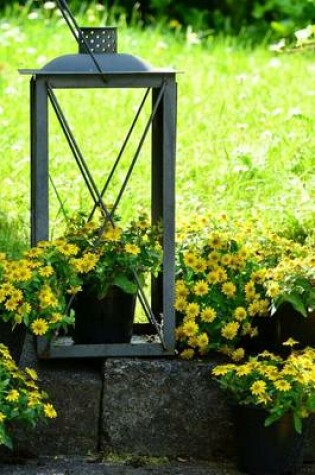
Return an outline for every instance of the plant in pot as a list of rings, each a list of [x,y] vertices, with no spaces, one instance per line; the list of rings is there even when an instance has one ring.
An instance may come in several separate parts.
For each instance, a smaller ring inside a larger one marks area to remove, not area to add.
[[[47,399],[47,394],[39,389],[37,382],[38,377],[34,369],[26,368],[23,370],[18,368],[5,345],[0,344],[0,446],[4,445],[11,449],[13,448],[12,437],[14,433],[14,426],[17,424],[25,424],[35,426],[38,421],[56,418],[57,414],[53,406]]]
[[[77,247],[80,251],[72,258],[71,263],[82,280],[82,292],[78,293],[73,304],[76,316],[74,339],[76,343],[129,343],[132,335],[135,306],[139,285],[144,286],[146,276],[150,273],[157,276],[161,266],[162,260],[161,233],[159,227],[151,225],[146,214],[141,214],[133,221],[121,227],[119,217],[115,217],[114,222],[109,222],[104,218],[99,221],[86,221],[82,214],[73,220],[65,237],[68,243]]]
[[[196,355],[203,356],[212,351],[218,351],[231,356],[233,360],[238,361],[244,357],[244,346],[249,346],[251,342],[258,333],[257,324],[268,324],[270,301],[266,295],[266,290],[263,284],[268,272],[257,256],[256,251],[246,246],[245,235],[232,226],[223,225],[204,220],[202,224],[202,230],[195,225],[186,229],[185,233],[181,232],[181,237],[177,244],[177,261],[176,294],[175,306],[177,318],[177,324],[176,335],[179,349],[183,358],[191,358]]]
[[[66,330],[68,326],[74,324],[74,312],[67,313],[68,298],[70,294],[78,292],[81,284],[81,280],[71,262],[74,255],[78,252],[78,248],[62,239],[49,242],[41,242],[35,247],[25,252],[23,259],[7,259],[4,255],[0,261],[0,313],[2,321],[11,322],[14,329],[17,325],[24,324],[35,336],[44,336],[48,338],[56,334],[62,329]]]
[[[300,351],[292,352],[286,360],[267,351],[261,353],[240,365],[232,364],[217,365],[211,372],[232,403],[232,411],[238,451],[238,467],[247,472],[258,475],[267,475],[289,473],[297,473],[303,461],[303,443],[306,425],[306,418],[315,411],[315,350],[310,347]],[[294,341],[290,338],[284,345],[294,345]]]
[[[299,341],[301,347],[306,346],[315,346],[315,257],[314,252],[309,248],[307,257],[284,258],[274,268],[269,270],[269,278],[265,282],[266,289],[272,300],[273,337],[275,340],[275,344],[281,351],[281,343],[291,337]]]

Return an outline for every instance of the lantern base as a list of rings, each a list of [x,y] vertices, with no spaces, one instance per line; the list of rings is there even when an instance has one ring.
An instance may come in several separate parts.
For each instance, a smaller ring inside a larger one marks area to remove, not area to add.
[[[57,337],[49,341],[43,337],[36,337],[37,356],[41,359],[85,358],[105,358],[115,356],[145,356],[154,356],[159,357],[175,355],[175,348],[165,349],[157,335],[152,333],[152,324],[134,324],[133,335],[130,343],[83,344],[75,344],[71,337]]]

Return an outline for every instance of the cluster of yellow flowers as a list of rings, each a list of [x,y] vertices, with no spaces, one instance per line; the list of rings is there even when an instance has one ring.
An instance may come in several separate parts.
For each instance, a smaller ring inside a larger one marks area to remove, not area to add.
[[[290,302],[306,317],[310,308],[315,309],[315,260],[314,251],[309,244],[303,245],[274,233],[257,221],[243,222],[234,218],[229,219],[226,215],[214,216],[204,214],[184,224],[178,233],[177,256],[177,271],[175,307],[177,318],[177,326],[176,335],[181,356],[188,359],[198,355],[202,356],[214,349],[230,356],[233,360],[238,361],[244,356],[244,335],[247,339],[257,336],[261,321],[260,317],[270,317],[283,302]]]
[[[214,349],[230,355],[236,362],[244,357],[244,351],[242,347],[237,347],[243,336],[247,335],[251,337],[256,335],[257,330],[253,322],[253,316],[267,316],[271,300],[267,297],[264,282],[267,277],[267,269],[263,267],[249,248],[234,239],[229,232],[210,231],[204,238],[193,241],[192,233],[188,233],[186,240],[179,245],[177,255],[177,271],[175,307],[177,314],[178,323],[176,333],[178,344],[182,351],[180,355],[184,358],[192,358],[195,354],[204,355]]]
[[[74,323],[74,311],[68,309],[70,296],[74,296],[86,286],[90,286],[98,296],[104,296],[111,285],[117,285],[130,293],[136,293],[138,288],[133,276],[135,272],[141,280],[146,272],[158,273],[162,260],[162,251],[160,243],[160,233],[157,226],[151,226],[147,215],[143,214],[123,228],[114,223],[103,223],[97,220],[86,222],[84,217],[72,220],[65,235],[51,242],[42,241],[25,253],[22,259],[16,260],[8,259],[0,252],[0,311],[2,320],[12,322],[13,326],[23,323],[37,336],[50,337]]]
[[[286,257],[279,261],[278,265],[273,268],[269,269],[266,285],[268,295],[273,298],[273,303],[276,309],[286,300],[293,302],[298,307],[298,311],[306,318],[311,309],[315,309],[315,252],[309,247],[307,256],[299,257]]]
[[[42,419],[46,418],[51,419],[57,417],[56,410],[50,402],[47,402],[47,394],[39,390],[37,382],[38,378],[36,371],[30,368],[23,370],[19,369],[10,354],[6,346],[0,343],[0,384],[1,388],[0,395],[0,445],[5,445],[12,448],[12,439],[8,428],[12,422],[17,421],[27,422],[33,424]]]
[[[217,380],[222,389],[229,392],[237,404],[254,405],[261,406],[270,413],[266,421],[267,425],[278,419],[285,413],[291,410],[294,414],[295,428],[299,433],[302,428],[302,419],[309,416],[310,412],[315,412],[314,400],[315,396],[315,348],[306,348],[301,351],[292,351],[286,360],[267,351],[261,353],[242,364],[226,364],[217,366],[212,370],[212,374]],[[290,347],[298,343],[291,338],[283,344]]]
[[[74,268],[82,277],[84,285],[101,298],[105,296],[110,286],[116,285],[129,293],[137,293],[137,285],[134,278],[134,272],[141,278],[148,272],[157,273],[160,267],[162,259],[162,251],[160,243],[160,233],[157,226],[151,225],[146,213],[142,213],[133,221],[121,228],[119,216],[114,216],[112,221],[104,221],[104,216],[98,221],[85,223],[83,216],[74,218],[65,236],[67,242],[77,247],[79,251],[71,261]]]
[[[43,335],[48,336],[62,328],[74,323],[73,315],[66,315],[67,301],[66,292],[79,286],[81,282],[71,262],[73,255],[79,251],[73,246],[67,246],[64,241],[57,240],[50,242],[39,242],[37,246],[25,252],[23,258],[18,260],[7,259],[2,252],[0,256],[0,308],[2,319],[6,321],[11,321],[13,326],[23,323],[36,335]]]

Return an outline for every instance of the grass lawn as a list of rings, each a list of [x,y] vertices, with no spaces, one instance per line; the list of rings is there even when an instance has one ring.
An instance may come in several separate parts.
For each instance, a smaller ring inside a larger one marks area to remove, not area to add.
[[[194,44],[194,37],[181,38],[169,33],[164,33],[157,28],[143,31],[122,25],[119,31],[119,51],[137,55],[157,66],[171,66],[179,71],[177,173],[177,217],[181,219],[203,209],[259,216],[263,222],[273,223],[277,226],[303,227],[311,232],[315,221],[313,211],[315,183],[314,169],[315,161],[314,107],[315,97],[313,54],[288,54],[276,55],[263,46],[252,49],[234,39],[209,38],[205,44]],[[47,19],[13,15],[0,18],[0,147],[1,151],[0,172],[1,179],[0,198],[0,210],[11,226],[12,237],[2,239],[2,244],[19,239],[29,229],[29,79],[18,75],[17,68],[38,68],[57,56],[76,51],[76,45],[65,25],[55,17],[49,19],[46,12]],[[58,96],[77,139],[99,185],[102,185],[117,154],[144,91],[103,91],[58,91]],[[71,213],[81,208],[89,210],[92,204],[58,124],[51,112],[50,143],[50,173],[65,206]],[[142,153],[119,211],[125,217],[133,216],[135,208],[149,203],[150,186],[149,143]],[[112,202],[145,123],[144,117],[106,200]],[[51,194],[51,230],[56,236],[62,220],[59,203],[52,189]],[[82,21],[90,25],[99,21],[91,13]]]

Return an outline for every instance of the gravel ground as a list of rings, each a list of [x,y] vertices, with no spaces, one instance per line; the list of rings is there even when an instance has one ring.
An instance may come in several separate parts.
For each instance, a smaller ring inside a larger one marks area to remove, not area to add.
[[[13,463],[0,463],[0,474],[3,475],[242,475],[229,464],[222,464],[191,462],[161,463],[152,465],[146,464],[140,467],[135,461],[133,464],[113,463],[107,463],[87,458],[71,457],[72,458],[58,457],[49,457],[25,462]],[[315,465],[305,465],[299,475],[315,475]]]

